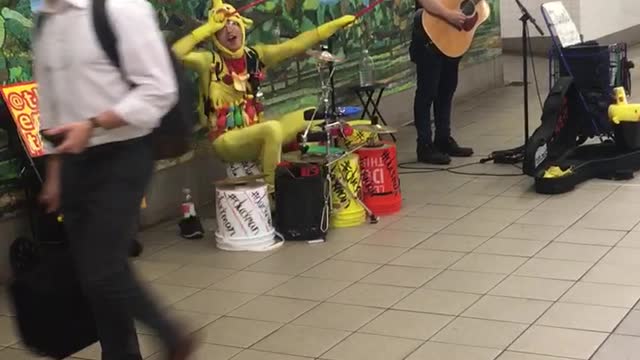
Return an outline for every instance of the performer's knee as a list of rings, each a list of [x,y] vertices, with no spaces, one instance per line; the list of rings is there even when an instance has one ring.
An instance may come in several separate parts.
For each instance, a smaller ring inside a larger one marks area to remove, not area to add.
[[[226,136],[222,136],[218,137],[212,144],[214,149],[218,155],[224,159],[226,152],[230,146]]]
[[[283,130],[280,122],[276,121],[270,121],[263,123],[265,140],[274,141],[272,142],[282,143],[284,138]]]

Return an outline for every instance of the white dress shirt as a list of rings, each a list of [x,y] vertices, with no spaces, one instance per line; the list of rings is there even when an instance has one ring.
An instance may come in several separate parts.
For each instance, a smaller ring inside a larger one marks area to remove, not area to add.
[[[129,125],[110,130],[96,129],[90,141],[89,146],[132,139],[146,135],[159,125],[161,119],[177,102],[177,85],[167,46],[158,26],[155,12],[147,0],[106,0],[107,18],[116,36],[122,70],[114,67],[100,45],[93,25],[91,0],[54,0],[44,2],[41,11],[48,15],[34,40],[34,73],[38,88],[41,129],[47,129],[71,122],[86,120],[108,110],[112,110]],[[132,89],[122,76],[123,71],[136,88]],[[46,152],[52,152],[52,146],[45,144]]]

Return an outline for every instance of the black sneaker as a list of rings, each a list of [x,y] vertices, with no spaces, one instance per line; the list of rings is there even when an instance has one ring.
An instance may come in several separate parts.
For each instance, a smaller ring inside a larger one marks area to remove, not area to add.
[[[453,137],[449,137],[445,142],[435,142],[435,146],[439,151],[449,155],[453,157],[469,157],[473,155],[473,149],[465,147],[460,147]]]
[[[449,156],[445,153],[441,152],[432,145],[418,145],[417,149],[417,153],[418,161],[423,163],[439,165],[445,165],[450,164],[451,160]]]

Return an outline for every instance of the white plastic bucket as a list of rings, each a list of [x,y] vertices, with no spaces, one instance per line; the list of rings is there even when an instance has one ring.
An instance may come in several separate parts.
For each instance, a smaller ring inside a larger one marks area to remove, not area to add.
[[[244,177],[248,176],[257,175],[261,175],[262,173],[259,166],[255,162],[251,161],[244,161],[240,162],[235,162],[227,163],[226,166],[227,177],[232,178]]]
[[[216,188],[216,207],[217,229],[215,234],[217,247],[222,250],[231,251],[269,251],[280,247],[284,241],[276,241],[276,233],[272,223],[267,184],[254,182],[245,185],[227,186],[220,186]]]

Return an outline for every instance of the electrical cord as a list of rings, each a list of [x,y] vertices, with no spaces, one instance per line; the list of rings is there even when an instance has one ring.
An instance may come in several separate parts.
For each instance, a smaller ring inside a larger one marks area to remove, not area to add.
[[[447,172],[458,175],[476,176],[499,177],[516,177],[523,176],[521,168],[514,164],[510,164],[515,168],[520,169],[520,173],[495,174],[497,173],[480,173],[457,171],[459,169],[475,165],[483,164],[479,161],[448,167],[443,167],[441,168],[437,167],[415,166],[410,166],[421,164],[418,162],[406,162],[398,164],[399,169],[411,170],[407,171],[399,172],[400,175],[417,174],[441,172]]]

